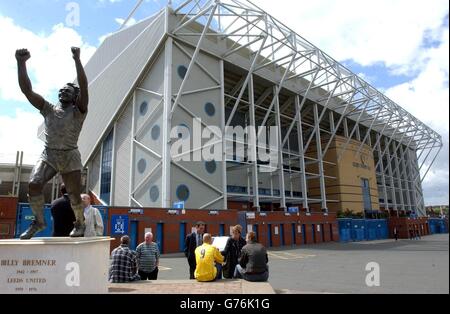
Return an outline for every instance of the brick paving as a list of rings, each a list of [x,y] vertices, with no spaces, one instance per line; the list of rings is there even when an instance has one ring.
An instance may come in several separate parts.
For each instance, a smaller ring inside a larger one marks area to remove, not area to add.
[[[224,280],[208,283],[201,283],[189,280],[159,280],[157,281],[143,281],[135,283],[123,284],[111,284],[109,287],[109,292],[113,294],[274,294],[274,291],[269,283],[251,283],[241,280]]]

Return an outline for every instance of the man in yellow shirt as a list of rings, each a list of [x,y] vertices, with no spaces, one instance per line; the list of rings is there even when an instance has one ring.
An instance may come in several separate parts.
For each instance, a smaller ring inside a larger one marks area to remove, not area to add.
[[[212,246],[212,238],[210,234],[204,234],[203,239],[203,245],[195,249],[196,264],[197,264],[195,272],[195,279],[200,282],[208,282],[216,280],[218,276],[218,270],[216,267],[216,263],[221,265],[224,261],[224,258],[221,254],[218,248]]]

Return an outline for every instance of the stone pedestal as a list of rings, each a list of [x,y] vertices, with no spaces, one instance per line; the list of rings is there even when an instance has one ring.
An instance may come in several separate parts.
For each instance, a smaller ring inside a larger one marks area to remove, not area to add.
[[[98,237],[96,238],[80,238],[76,239],[66,238],[38,238],[26,241],[14,240],[0,240],[0,294],[99,294],[108,293],[108,278],[110,243],[112,239],[108,237]]]

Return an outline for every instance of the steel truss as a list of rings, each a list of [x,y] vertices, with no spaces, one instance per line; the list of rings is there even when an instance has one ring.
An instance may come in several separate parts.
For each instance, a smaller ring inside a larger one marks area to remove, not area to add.
[[[297,199],[307,210],[311,202],[320,203],[323,210],[327,211],[327,204],[324,167],[325,157],[337,135],[343,133],[347,140],[342,150],[346,150],[352,139],[361,142],[355,155],[361,155],[364,145],[370,146],[375,157],[380,196],[384,207],[396,210],[417,211],[424,215],[424,203],[421,185],[443,146],[441,136],[348,69],[276,19],[249,1],[229,0],[187,0],[173,8],[171,0],[166,10],[168,15],[174,15],[178,20],[177,25],[166,31],[172,40],[196,47],[185,78],[169,112],[164,114],[167,122],[180,102],[193,65],[197,63],[199,51],[204,51],[221,59],[222,75],[224,81],[224,63],[231,63],[238,58],[246,57],[248,65],[239,65],[246,70],[246,75],[236,82],[231,91],[226,92],[223,85],[223,106],[231,106],[231,114],[222,124],[223,129],[230,124],[238,111],[245,110],[252,125],[277,125],[280,135],[278,176],[281,190],[279,197],[271,197],[279,202],[281,208],[286,208],[285,181],[285,165],[290,166],[294,162],[298,163],[302,197]],[[246,165],[253,187],[253,193],[248,192],[248,200],[259,210],[260,196],[258,192],[258,163]],[[258,94],[255,90],[254,77],[266,77],[268,72],[277,74],[271,79],[273,86]],[[320,199],[308,198],[308,180],[319,178],[320,184]],[[299,149],[295,152],[291,151],[289,138],[294,129],[297,133]],[[318,164],[318,174],[308,174],[305,167],[312,163]],[[204,43],[208,40],[214,40],[223,53],[218,53]],[[312,144],[316,145],[316,158],[304,155]],[[224,187],[224,204],[233,197]],[[289,99],[281,104],[281,96],[289,94]],[[227,167],[222,168],[225,188]],[[256,141],[250,144],[256,151]],[[310,121],[305,118],[306,114],[310,114]],[[325,121],[329,122],[329,127],[324,126]],[[336,124],[335,117],[339,117]]]

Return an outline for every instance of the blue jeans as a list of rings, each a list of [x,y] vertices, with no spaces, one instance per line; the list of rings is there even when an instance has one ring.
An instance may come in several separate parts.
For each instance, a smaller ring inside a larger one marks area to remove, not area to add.
[[[268,280],[269,276],[269,272],[267,271],[263,273],[255,274],[247,274],[245,270],[246,269],[243,269],[241,265],[238,264],[235,269],[234,276],[233,275],[234,278],[243,279],[250,282],[265,282]]]

